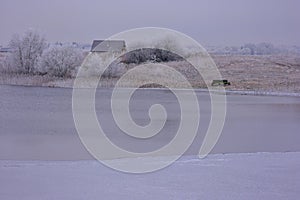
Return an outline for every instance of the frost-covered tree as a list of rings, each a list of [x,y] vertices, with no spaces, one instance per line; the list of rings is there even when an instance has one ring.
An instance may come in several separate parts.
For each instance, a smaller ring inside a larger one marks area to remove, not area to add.
[[[249,49],[247,51],[251,52],[250,53],[250,55],[255,55],[256,53],[256,45],[251,43],[247,43],[249,44],[246,44],[241,48],[245,49]]]
[[[260,55],[269,55],[275,53],[276,53],[276,49],[275,48],[272,44],[268,43],[264,43],[266,42],[258,44],[256,46],[257,50],[257,54]]]
[[[263,42],[265,43],[253,44],[246,44],[240,48],[243,50],[243,53],[247,51],[251,54],[249,55],[267,55],[274,54],[279,52],[279,50],[274,47],[271,43],[269,43]]]
[[[13,50],[12,54],[11,55],[11,63],[10,65],[16,69],[15,71],[23,73],[30,74],[34,73],[35,69],[34,71],[36,65],[39,58],[42,54],[47,45],[44,37],[40,35],[37,31],[32,30],[28,30],[21,38],[19,35],[14,35],[11,40],[9,44],[9,45]]]
[[[48,74],[52,76],[63,77],[72,77],[76,68],[80,66],[83,60],[83,52],[80,50],[74,47],[70,46],[53,46],[55,47],[51,47],[44,52],[41,57],[39,61],[38,68],[38,72],[42,74]]]

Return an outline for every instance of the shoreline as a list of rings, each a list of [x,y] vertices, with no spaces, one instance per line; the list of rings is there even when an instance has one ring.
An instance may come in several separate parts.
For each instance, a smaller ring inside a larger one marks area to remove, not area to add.
[[[191,160],[195,160],[200,161],[208,159],[213,159],[225,157],[237,157],[235,158],[249,156],[247,157],[256,156],[269,156],[274,155],[272,156],[289,155],[300,155],[300,151],[289,151],[283,152],[277,151],[279,152],[258,152],[238,153],[240,152],[235,153],[229,152],[231,153],[211,153],[206,156],[203,158],[199,158],[198,155],[183,155],[178,158],[175,162],[186,162]],[[97,158],[92,157],[92,159],[56,159],[58,160],[45,159],[0,159],[0,166],[4,163],[38,163],[81,163],[98,162],[102,162],[96,159]],[[104,159],[102,160],[109,161],[124,161],[124,162],[137,159],[138,160],[146,159],[144,160],[147,161],[160,161],[168,157],[174,157],[171,155],[167,156],[158,156],[152,157],[154,156],[138,157],[124,157],[120,158]]]
[[[226,95],[239,95],[260,96],[268,96],[289,97],[300,97],[300,93],[294,92],[270,91],[248,90],[240,90],[226,89],[225,87]],[[0,88],[1,86],[18,87],[26,87],[35,88],[33,87],[40,88],[50,88],[69,89],[74,89],[74,88],[70,86],[55,85],[43,85],[23,84],[18,84],[0,83]],[[147,87],[145,88],[138,88],[141,90],[147,89],[150,90],[160,90],[165,91],[169,90],[167,88]],[[207,88],[192,88],[197,92],[209,92]],[[214,89],[210,91],[215,94],[224,94],[223,92],[216,89]],[[98,89],[112,89],[115,87],[112,87],[98,86]],[[190,89],[182,88],[175,88],[175,90],[179,90],[184,91]],[[123,87],[121,88],[125,90],[131,88],[129,87]],[[90,89],[87,87],[85,88],[81,88],[84,89]]]

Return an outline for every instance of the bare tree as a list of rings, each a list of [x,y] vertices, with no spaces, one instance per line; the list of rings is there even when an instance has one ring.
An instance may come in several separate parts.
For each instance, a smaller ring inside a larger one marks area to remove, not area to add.
[[[39,58],[42,54],[47,45],[44,37],[40,35],[37,31],[32,30],[28,30],[21,38],[19,35],[14,35],[11,40],[9,44],[9,46],[13,49],[11,61],[12,61],[11,66],[15,67],[17,72],[26,73],[26,74],[30,74],[34,73],[35,65],[36,65]]]

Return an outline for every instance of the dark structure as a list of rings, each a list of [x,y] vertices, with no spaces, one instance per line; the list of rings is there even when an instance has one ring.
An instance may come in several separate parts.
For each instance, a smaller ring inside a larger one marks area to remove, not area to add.
[[[0,47],[0,53],[9,53],[13,52],[13,49],[12,49],[8,47]]]
[[[91,48],[91,52],[122,52],[126,50],[126,48],[125,41],[121,40],[94,40]]]
[[[229,83],[228,80],[213,80],[212,84],[210,85],[215,86],[227,86],[231,85],[230,81]]]

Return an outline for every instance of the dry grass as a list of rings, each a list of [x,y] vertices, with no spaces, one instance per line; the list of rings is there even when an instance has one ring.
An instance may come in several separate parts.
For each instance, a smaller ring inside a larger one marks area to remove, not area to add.
[[[236,90],[248,90],[263,91],[286,92],[300,92],[300,58],[297,56],[229,56],[213,56],[214,59],[224,79],[227,79],[233,84],[228,88]]]
[[[217,56],[213,56],[213,58],[218,67],[221,74],[224,79],[228,79],[232,85],[225,88],[233,90],[247,90],[262,91],[285,92],[293,92],[300,93],[300,56],[273,56]],[[74,79],[64,79],[47,76],[33,76],[21,74],[5,73],[0,73],[0,84],[26,85],[56,87],[72,87]],[[187,78],[194,88],[205,88],[206,86],[200,75],[199,75],[195,69],[183,61],[176,62],[175,61],[167,63],[167,65],[177,70]],[[144,77],[148,75],[147,73],[135,77],[129,81],[122,84],[122,86],[127,87],[134,86],[143,81]],[[114,78],[102,78],[100,83],[102,87],[113,87],[119,78]],[[91,80],[97,79],[97,77],[93,77],[83,80],[87,87]],[[132,65],[126,69],[130,69],[134,67]],[[162,76],[163,78],[168,79],[168,76]],[[180,83],[176,85],[180,88]]]
[[[14,73],[0,73],[0,84],[13,85],[35,86],[55,87],[72,87],[73,83],[73,79],[65,79],[54,77],[47,76],[33,75],[22,74]]]

